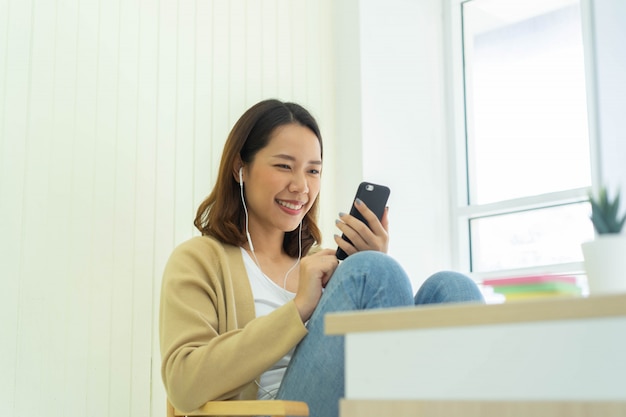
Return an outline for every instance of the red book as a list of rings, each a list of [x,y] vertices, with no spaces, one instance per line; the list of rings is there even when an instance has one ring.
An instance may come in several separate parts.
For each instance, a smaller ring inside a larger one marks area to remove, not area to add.
[[[538,275],[534,276],[527,276],[504,278],[485,279],[483,282],[484,285],[495,286],[530,284],[534,284],[552,282],[556,282],[576,284],[576,277],[564,275]]]

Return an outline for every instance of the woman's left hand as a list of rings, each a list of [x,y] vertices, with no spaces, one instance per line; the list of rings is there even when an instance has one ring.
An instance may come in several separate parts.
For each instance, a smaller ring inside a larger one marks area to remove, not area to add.
[[[337,245],[349,255],[360,251],[373,250],[387,253],[389,237],[388,232],[388,207],[386,207],[381,220],[361,201],[357,199],[355,206],[369,224],[369,227],[364,223],[358,219],[348,214],[340,213],[339,220],[336,221],[336,225],[341,231],[352,243],[352,244],[342,239],[340,235],[333,236]]]

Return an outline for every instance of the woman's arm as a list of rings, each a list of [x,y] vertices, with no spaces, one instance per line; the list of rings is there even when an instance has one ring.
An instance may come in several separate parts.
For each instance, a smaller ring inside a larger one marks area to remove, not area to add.
[[[281,358],[307,334],[294,302],[290,302],[264,317],[254,318],[252,296],[242,292],[242,284],[236,280],[248,280],[243,263],[234,266],[218,245],[206,245],[211,240],[204,238],[205,242],[185,244],[176,249],[168,261],[163,276],[160,311],[160,336],[162,360],[162,376],[170,401],[182,411],[194,409],[210,400],[234,397],[263,372]],[[251,308],[253,313],[247,315],[240,312]]]

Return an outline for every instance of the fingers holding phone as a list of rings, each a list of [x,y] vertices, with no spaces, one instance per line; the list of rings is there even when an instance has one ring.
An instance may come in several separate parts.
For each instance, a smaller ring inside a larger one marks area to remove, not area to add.
[[[383,213],[382,220],[379,220],[373,212],[362,202],[357,201],[355,204],[363,216],[368,222],[369,226],[362,221],[354,217],[347,214],[342,214],[337,222],[337,226],[343,233],[343,237],[335,236],[335,240],[339,247],[348,255],[361,251],[368,250],[373,250],[386,253],[388,248],[388,231],[383,222],[387,225],[386,207]]]
[[[355,202],[355,207],[366,221],[365,223],[372,232],[377,235],[388,234],[388,207],[384,206],[382,214],[380,218],[363,202],[359,200]]]
[[[340,214],[340,218],[337,222],[337,226],[343,233],[341,237],[335,236],[335,240],[338,245],[337,254],[337,259],[344,259],[351,254],[365,250],[375,250],[387,253],[388,243],[388,221],[386,204],[390,193],[389,187],[364,182],[359,185],[350,214]]]

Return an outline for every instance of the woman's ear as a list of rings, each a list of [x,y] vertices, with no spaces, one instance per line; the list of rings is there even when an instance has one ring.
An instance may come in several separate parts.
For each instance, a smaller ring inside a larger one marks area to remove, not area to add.
[[[240,184],[242,184],[243,180],[243,163],[239,158],[233,165],[233,171],[232,169],[233,176],[236,182]]]

